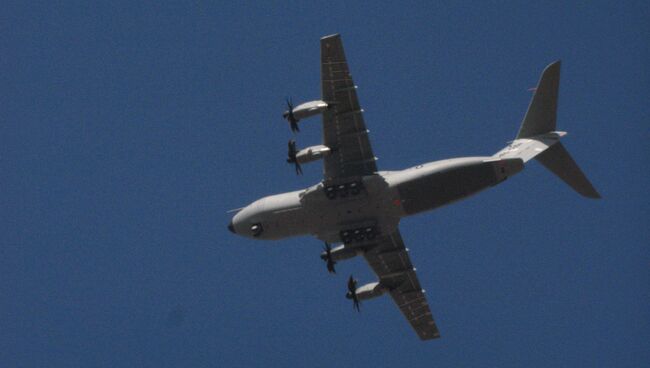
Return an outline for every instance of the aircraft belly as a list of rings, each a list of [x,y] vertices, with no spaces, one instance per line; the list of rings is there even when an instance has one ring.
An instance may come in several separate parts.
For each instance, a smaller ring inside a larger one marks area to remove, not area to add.
[[[301,201],[305,210],[306,220],[305,227],[309,229],[310,233],[325,241],[332,242],[339,242],[341,231],[359,228],[373,227],[377,233],[391,233],[396,227],[402,214],[393,200],[398,198],[397,192],[389,186],[381,175],[369,175],[349,181],[360,183],[361,190],[355,194],[348,193],[344,196],[335,196],[330,198],[326,195],[325,186],[334,184],[319,183],[305,190]],[[347,181],[341,181],[338,185]]]
[[[402,206],[407,216],[439,207],[469,196],[498,183],[499,179],[496,174],[492,162],[479,162],[445,169],[416,177],[399,184],[398,189],[402,202]]]

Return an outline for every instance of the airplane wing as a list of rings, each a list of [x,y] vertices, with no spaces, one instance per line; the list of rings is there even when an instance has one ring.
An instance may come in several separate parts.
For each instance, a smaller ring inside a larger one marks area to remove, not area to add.
[[[380,238],[377,245],[364,253],[365,258],[379,279],[381,285],[387,288],[392,298],[402,313],[422,340],[434,339],[440,337],[439,331],[432,316],[430,309],[411,262],[399,231],[398,229],[394,233]]]
[[[326,181],[341,178],[369,175],[373,174],[377,171],[376,160],[371,148],[360,105],[357,97],[356,88],[349,71],[340,35],[337,34],[321,38],[321,79],[322,99],[331,107],[323,113],[323,144],[331,149],[331,154],[324,158],[324,176]]]
[[[323,114],[323,144],[331,149],[331,154],[324,157],[324,173],[325,181],[334,181],[338,179],[371,175],[377,171],[376,158],[373,154],[356,91],[356,87],[350,74],[340,36],[337,34],[321,38],[321,67],[322,99],[330,106]],[[421,287],[398,230],[391,235],[378,238],[378,244],[364,253],[365,258],[379,278],[382,285],[387,287],[392,298],[411,325],[423,340],[436,338],[440,336]]]

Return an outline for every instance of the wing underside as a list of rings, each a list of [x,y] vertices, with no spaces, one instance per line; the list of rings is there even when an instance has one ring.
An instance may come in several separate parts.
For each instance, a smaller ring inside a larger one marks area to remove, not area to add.
[[[323,144],[331,149],[331,153],[324,158],[324,182],[336,182],[377,173],[376,160],[369,141],[368,132],[363,117],[363,111],[360,106],[355,85],[349,70],[340,36],[336,34],[321,38],[321,78],[322,100],[328,104],[328,109],[323,112]],[[439,332],[431,314],[428,304],[398,230],[391,234],[378,238],[375,244],[364,252],[364,257],[379,279],[380,284],[385,288],[421,339],[425,340],[439,337]]]
[[[424,293],[421,287],[398,229],[392,234],[381,238],[377,245],[364,253],[365,258],[379,279],[380,284],[387,288],[392,298],[402,313],[422,340],[434,339],[440,337],[439,332],[434,320]]]
[[[341,178],[355,177],[374,174],[377,170],[375,157],[372,151],[368,137],[368,133],[363,118],[363,113],[358,100],[355,85],[350,74],[340,36],[336,35],[328,36],[321,38],[321,78],[322,100],[328,104],[329,108],[323,112],[323,144],[331,149],[331,154],[324,159],[324,174],[325,180],[335,180]]]

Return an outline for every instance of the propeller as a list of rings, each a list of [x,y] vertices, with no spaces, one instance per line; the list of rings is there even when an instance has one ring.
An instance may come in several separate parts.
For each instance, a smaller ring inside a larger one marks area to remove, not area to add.
[[[336,273],[334,265],[337,263],[332,259],[331,251],[331,247],[329,243],[325,242],[324,249],[325,253],[322,257],[324,261],[326,261],[328,273]]]
[[[350,275],[347,286],[348,288],[348,292],[346,295],[347,298],[353,300],[353,305],[354,309],[360,312],[360,303],[356,293],[356,290],[357,280],[354,279],[352,275]]]
[[[289,121],[292,132],[298,132],[300,131],[297,123],[299,121],[295,116],[293,112],[293,104],[291,98],[287,98],[286,101],[288,109],[283,115],[283,117]]]
[[[297,176],[302,174],[302,170],[300,164],[298,163],[296,155],[297,155],[296,143],[295,140],[291,139],[288,143],[288,152],[287,163],[294,163],[296,172]]]

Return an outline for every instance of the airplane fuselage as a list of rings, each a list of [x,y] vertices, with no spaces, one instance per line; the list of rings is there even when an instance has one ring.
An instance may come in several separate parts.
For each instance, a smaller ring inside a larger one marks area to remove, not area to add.
[[[596,199],[600,196],[559,141],[567,133],[556,130],[556,117],[560,70],[560,61],[545,67],[515,139],[490,157],[463,157],[430,162],[399,171],[378,171],[355,85],[351,77],[339,34],[321,37],[321,99],[294,106],[289,99],[285,116],[294,132],[298,131],[298,120],[321,114],[323,131],[321,144],[298,149],[295,140],[289,140],[287,147],[287,162],[294,165],[297,174],[303,173],[300,165],[323,159],[323,181],[302,190],[263,197],[242,209],[231,220],[228,229],[241,236],[262,240],[273,240],[302,235],[312,235],[326,242],[320,256],[326,263],[328,272],[335,273],[335,263],[357,256],[364,258],[376,276],[376,281],[359,286],[352,275],[348,278],[346,298],[351,299],[357,312],[361,301],[389,294],[408,322],[422,340],[439,338],[440,334],[398,226],[402,218],[438,208],[470,196],[501,182],[523,170],[524,164],[534,158],[583,196]]]
[[[384,171],[345,182],[328,183],[324,181],[302,190],[268,196],[260,199],[245,207],[233,217],[229,229],[237,234],[255,239],[272,240],[301,235],[313,235],[327,242],[347,242],[356,238],[370,238],[380,234],[389,234],[395,230],[401,218],[437,208],[462,199],[500,183],[523,169],[523,161],[517,158],[501,159],[490,157],[462,157],[432,162],[399,171]]]

